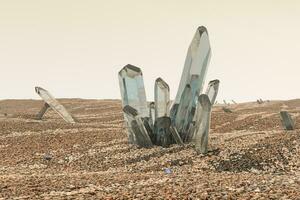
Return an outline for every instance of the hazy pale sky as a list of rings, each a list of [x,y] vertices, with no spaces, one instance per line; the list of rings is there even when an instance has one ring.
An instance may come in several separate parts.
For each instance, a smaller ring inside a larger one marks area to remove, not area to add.
[[[56,97],[77,98],[95,98],[99,99],[120,98],[117,72],[125,65],[130,63],[143,69],[147,98],[153,100],[154,82],[157,77],[161,77],[170,85],[171,97],[175,98],[182,71],[187,49],[197,27],[201,25],[206,26],[209,32],[212,49],[212,56],[206,80],[221,79],[219,101],[223,99],[241,101],[255,100],[259,98],[268,99],[287,99],[300,97],[300,0],[253,0],[249,1],[235,0],[222,1],[218,0],[108,0],[0,0],[0,99],[21,98],[38,98],[34,91],[34,86],[40,86],[50,91]]]

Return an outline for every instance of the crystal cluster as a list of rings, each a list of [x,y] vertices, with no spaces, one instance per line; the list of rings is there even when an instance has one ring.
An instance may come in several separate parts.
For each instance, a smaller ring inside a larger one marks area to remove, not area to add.
[[[211,55],[211,49],[208,34],[205,27],[199,27],[196,32],[190,45],[187,54],[181,79],[176,97],[173,103],[170,100],[170,90],[168,85],[162,78],[158,78],[155,82],[154,97],[154,102],[147,103],[143,79],[143,75],[141,69],[132,65],[126,65],[119,73],[119,79],[124,115],[128,132],[129,142],[137,145],[141,147],[149,147],[156,145],[167,147],[172,144],[194,143],[197,151],[203,153],[207,153],[208,136],[210,125],[211,108],[215,101],[218,92],[219,84],[218,80],[211,81],[208,86],[206,92],[202,94],[206,74]]]

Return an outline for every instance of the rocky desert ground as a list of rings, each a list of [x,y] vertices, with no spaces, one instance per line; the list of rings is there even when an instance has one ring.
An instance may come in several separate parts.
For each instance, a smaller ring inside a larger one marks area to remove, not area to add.
[[[33,100],[0,100],[0,199],[300,199],[300,121],[300,100],[280,101],[272,101],[261,104],[255,102],[238,104],[227,106],[233,113],[225,113],[220,105],[216,105],[213,110],[208,156],[197,155],[191,146],[182,146],[174,145],[169,148],[156,147],[149,149],[141,149],[128,144],[121,108],[120,100],[101,100],[59,99],[78,121],[75,125],[67,124],[54,112],[49,110],[42,121],[35,120],[35,115],[43,105],[43,101]],[[281,109],[288,110],[297,122],[295,131],[286,131],[282,128],[279,113]]]

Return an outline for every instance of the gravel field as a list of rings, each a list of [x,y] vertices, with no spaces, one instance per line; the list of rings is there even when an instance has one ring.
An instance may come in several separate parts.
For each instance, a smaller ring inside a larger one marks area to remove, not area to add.
[[[169,148],[156,147],[149,149],[142,149],[129,145],[127,141],[126,131],[124,127],[120,100],[99,100],[61,99],[60,101],[72,114],[80,122],[73,125],[67,124],[55,113],[49,110],[41,122],[34,119],[35,115],[43,105],[43,101],[31,100],[6,100],[0,101],[0,199],[300,199],[300,123],[296,125],[296,130],[288,132],[282,129],[279,113],[281,109],[288,110],[296,120],[300,122],[300,100],[280,101],[273,101],[262,104],[252,103],[235,104],[228,106],[234,113],[225,113],[220,105],[213,108],[211,130],[208,156],[197,155],[191,146],[182,146],[174,145]]]

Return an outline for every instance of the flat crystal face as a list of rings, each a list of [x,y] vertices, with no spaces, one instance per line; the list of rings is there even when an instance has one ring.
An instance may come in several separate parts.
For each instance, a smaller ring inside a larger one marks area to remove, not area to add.
[[[146,100],[146,96],[143,79],[142,72],[140,69],[132,65],[126,65],[119,73],[119,81],[122,99],[123,107],[127,105],[129,105],[137,110],[140,116],[143,117],[149,117],[149,114]]]
[[[188,131],[192,123],[195,113],[197,105],[197,98],[199,95],[199,89],[200,88],[196,87],[197,82],[198,84],[199,77],[198,75],[192,75],[191,80],[191,98],[190,96],[191,101],[189,103],[188,109],[187,109],[185,118],[184,119],[184,123],[183,127],[185,127],[181,131],[185,132],[185,136],[184,141],[187,137]]]
[[[141,121],[139,120],[132,120],[131,123],[132,131],[134,132],[136,140],[136,144],[137,144],[142,147],[152,147],[152,143],[148,135],[147,134],[145,129],[141,123]]]
[[[203,125],[203,120],[205,121],[210,120],[210,114],[212,105],[213,105],[217,95],[219,86],[219,80],[213,80],[215,81],[210,81],[207,89],[206,94],[202,94],[198,97],[198,101],[197,106],[193,120],[194,123],[192,125],[189,129],[187,135],[187,140],[189,141],[194,137],[196,133],[199,129],[200,128],[198,127]]]
[[[184,127],[186,119],[186,118],[190,104],[192,101],[192,90],[190,85],[187,85],[184,90],[179,104],[178,107],[175,117],[175,125],[180,135],[182,136],[182,135],[185,131],[185,127]]]
[[[157,119],[161,117],[164,117],[169,115],[169,110],[170,94],[169,87],[167,83],[160,78],[158,78],[155,83],[155,118]]]
[[[171,145],[173,141],[172,139],[172,135],[170,131],[171,121],[172,120],[168,117],[159,117],[155,122],[155,128],[154,126],[156,137],[156,144],[160,145],[165,147]]]
[[[191,85],[192,96],[192,100],[190,104],[190,107],[196,107],[197,99],[198,95],[199,97],[200,91],[199,92],[200,88],[198,87],[197,87],[199,80],[199,75],[192,74],[194,75],[191,76],[190,87]]]
[[[201,105],[202,110],[208,111],[210,110],[212,105],[208,96],[209,95],[203,94],[201,94],[198,99],[199,105],[200,107]]]
[[[71,123],[75,123],[75,121],[73,118],[65,108],[62,104],[61,104],[46,90],[40,87],[36,87],[35,90],[38,95],[56,112],[67,122]]]

